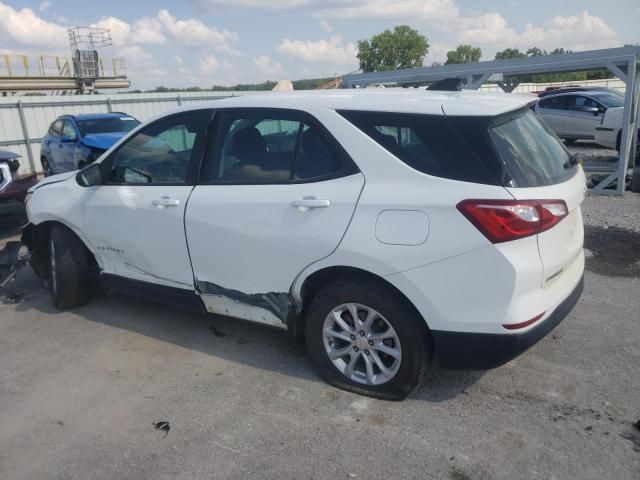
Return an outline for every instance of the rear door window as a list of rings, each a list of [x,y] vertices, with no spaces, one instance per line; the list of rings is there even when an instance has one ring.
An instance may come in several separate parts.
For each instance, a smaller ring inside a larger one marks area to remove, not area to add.
[[[544,186],[563,182],[572,177],[577,167],[572,164],[570,154],[555,134],[528,109],[517,112],[497,117],[491,123],[488,130],[493,147],[512,175],[517,187],[531,187]]]
[[[348,175],[356,171],[351,161],[340,147],[336,148],[336,142],[314,121],[301,112],[271,109],[265,110],[231,110],[221,111],[218,120],[218,133],[212,154],[205,164],[202,175],[202,182],[208,183],[253,184],[275,184],[317,181]]]
[[[456,180],[487,184],[497,184],[496,179],[450,123],[444,115],[435,115],[356,111],[338,111],[342,116],[352,123],[398,159],[412,168],[426,174]]]

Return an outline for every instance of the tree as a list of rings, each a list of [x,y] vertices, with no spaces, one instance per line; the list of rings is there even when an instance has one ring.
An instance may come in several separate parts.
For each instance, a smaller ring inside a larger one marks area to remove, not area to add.
[[[370,40],[364,40],[358,41],[358,56],[361,70],[365,72],[381,71],[419,67],[423,66],[423,60],[429,51],[429,44],[427,38],[406,24],[394,27],[393,31],[388,29],[381,33],[373,36]]]
[[[527,57],[527,53],[522,52],[515,48],[508,48],[495,54],[495,60],[502,60],[514,58],[522,58]]]
[[[539,56],[547,55],[548,54],[546,50],[542,50],[539,48],[534,46],[534,47],[529,48],[526,53],[527,55],[532,57]]]
[[[458,46],[455,50],[447,52],[447,59],[444,64],[461,64],[475,62],[479,61],[482,54],[481,48],[465,44],[463,44]]]

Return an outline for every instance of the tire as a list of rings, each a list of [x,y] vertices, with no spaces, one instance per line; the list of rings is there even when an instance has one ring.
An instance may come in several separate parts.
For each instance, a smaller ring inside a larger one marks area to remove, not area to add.
[[[323,287],[312,300],[307,310],[305,326],[305,340],[308,352],[320,376],[330,384],[345,390],[384,400],[402,400],[422,383],[432,358],[432,349],[427,327],[424,321],[404,298],[380,282],[352,278],[337,281]],[[361,336],[368,313],[374,319],[368,332]],[[337,314],[350,330],[342,328],[333,320]],[[353,329],[353,316],[354,306],[359,320],[358,329]],[[332,360],[329,356],[328,350],[339,356],[346,348],[350,352]],[[399,359],[382,352],[383,347],[396,355],[400,352]],[[355,357],[353,375],[347,376],[348,369]],[[328,328],[342,338],[338,338],[325,334]],[[379,338],[382,332],[390,338],[372,340],[376,334]],[[385,375],[378,366],[380,361],[387,371],[390,375]],[[368,364],[372,365],[373,378],[369,376]]]
[[[89,263],[89,253],[84,245],[74,234],[64,227],[55,225],[51,228],[49,239],[49,287],[52,301],[55,306],[60,309],[72,308],[82,305],[88,301],[93,290],[93,279],[90,272]]]
[[[42,158],[41,156],[41,163],[43,174],[46,177],[53,175],[53,171],[47,158],[43,156]]]

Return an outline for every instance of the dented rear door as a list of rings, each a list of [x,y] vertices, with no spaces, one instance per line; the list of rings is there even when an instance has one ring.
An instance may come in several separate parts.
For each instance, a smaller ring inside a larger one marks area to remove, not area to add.
[[[308,265],[332,253],[339,243],[350,221],[364,182],[362,174],[358,173],[346,177],[316,183],[292,185],[205,185],[196,187],[190,198],[186,218],[187,239],[196,281],[204,302],[210,312],[242,318],[283,327],[290,306],[288,292],[296,276]],[[305,207],[301,199],[313,197],[316,202],[329,201],[329,206]]]

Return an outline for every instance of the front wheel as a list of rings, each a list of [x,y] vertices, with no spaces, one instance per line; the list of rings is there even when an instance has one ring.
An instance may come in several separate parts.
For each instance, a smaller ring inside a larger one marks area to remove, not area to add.
[[[426,325],[412,307],[396,292],[375,281],[364,282],[353,279],[335,282],[324,287],[315,297],[309,306],[305,326],[305,339],[309,353],[320,375],[331,384],[346,390],[385,400],[402,400],[420,384],[426,374],[431,358],[431,349]]]
[[[41,163],[43,174],[46,177],[53,175],[53,171],[47,158],[43,156],[42,158],[41,156]]]
[[[79,306],[87,302],[92,292],[93,284],[89,263],[89,254],[83,243],[69,230],[61,226],[53,226],[50,231],[49,244],[49,258],[50,262],[49,285],[52,302],[57,308],[62,309]]]

